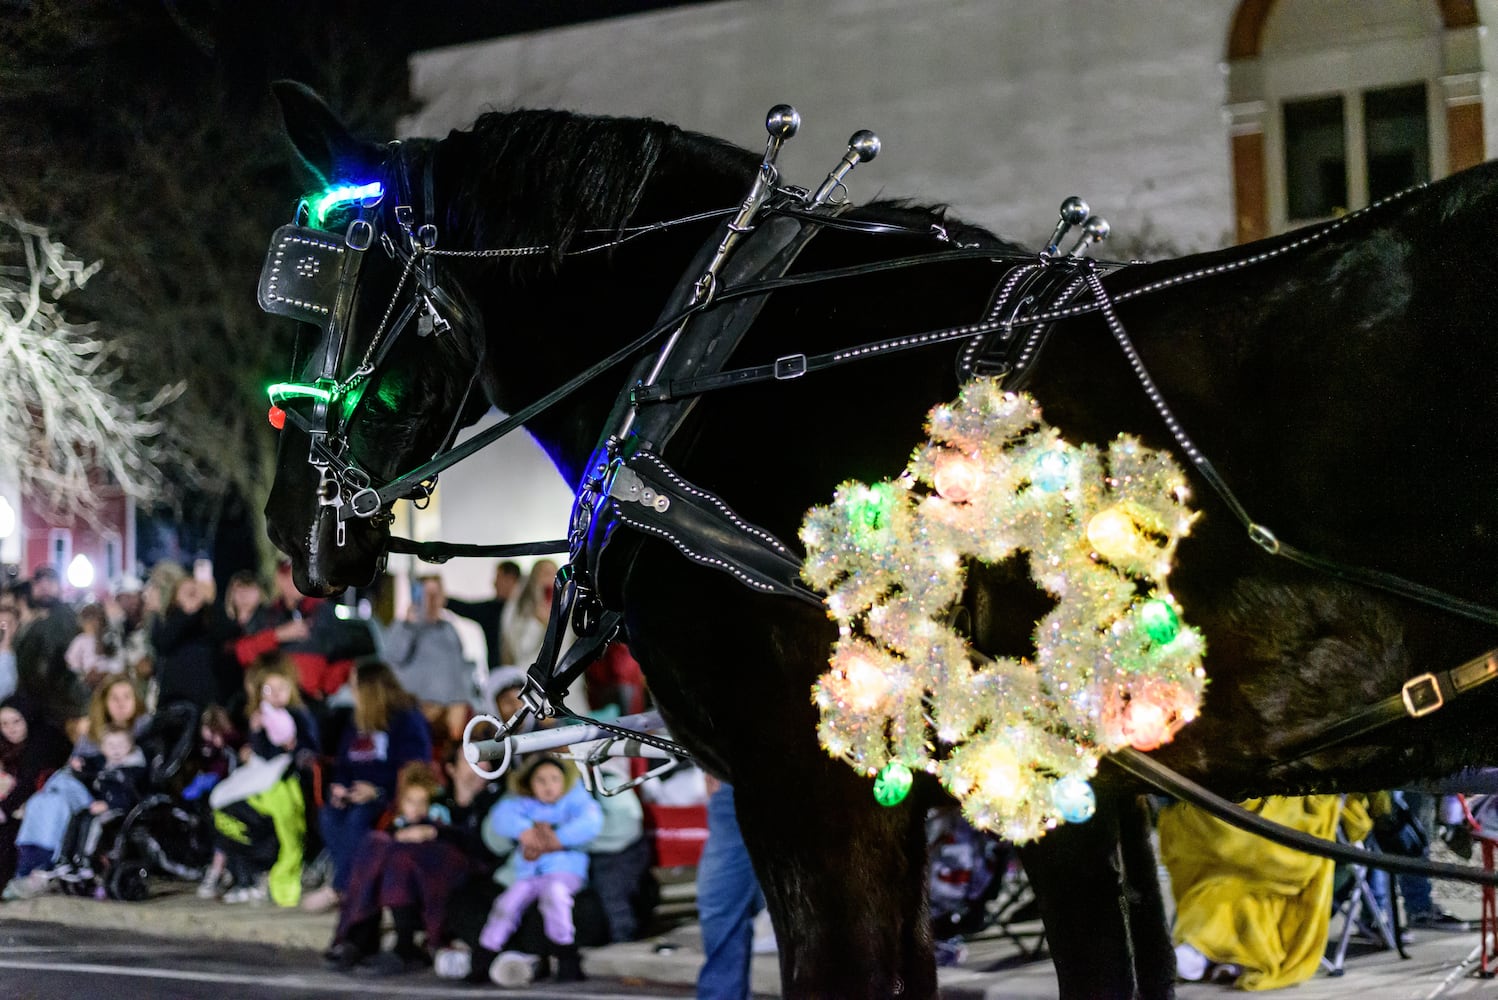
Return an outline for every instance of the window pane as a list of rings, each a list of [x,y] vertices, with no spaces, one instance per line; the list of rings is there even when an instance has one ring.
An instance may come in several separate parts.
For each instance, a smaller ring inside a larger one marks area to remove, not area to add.
[[[1290,102],[1284,105],[1284,124],[1288,215],[1292,221],[1326,217],[1347,206],[1347,179],[1345,153],[1345,128],[1342,99],[1338,96]]]
[[[1423,83],[1365,92],[1364,103],[1369,199],[1375,201],[1430,179],[1429,135],[1425,87]]]

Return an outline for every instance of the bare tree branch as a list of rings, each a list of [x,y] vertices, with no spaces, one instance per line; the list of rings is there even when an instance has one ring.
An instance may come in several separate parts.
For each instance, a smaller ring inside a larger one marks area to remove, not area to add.
[[[184,390],[181,382],[165,386],[145,399],[130,391],[123,378],[121,350],[96,334],[96,325],[70,323],[58,304],[63,297],[81,287],[102,268],[101,261],[86,265],[40,227],[31,225],[12,212],[0,208],[0,396],[14,409],[0,425],[0,465],[14,469],[26,492],[61,511],[88,515],[95,509],[101,470],[126,494],[142,500],[154,500],[161,487],[160,448],[163,408]]]

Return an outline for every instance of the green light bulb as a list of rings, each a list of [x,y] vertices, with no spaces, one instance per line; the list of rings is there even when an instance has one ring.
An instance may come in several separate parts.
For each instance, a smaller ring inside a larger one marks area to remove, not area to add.
[[[861,495],[851,500],[848,505],[848,515],[851,529],[857,541],[867,543],[882,535],[889,527],[895,499],[892,484],[881,483],[863,490]]]
[[[1158,645],[1168,644],[1176,638],[1181,628],[1179,617],[1171,603],[1159,598],[1148,600],[1142,604],[1139,614],[1141,626],[1152,642]]]
[[[873,790],[875,799],[880,805],[888,807],[899,804],[906,798],[913,784],[913,778],[910,769],[899,761],[891,761],[880,770],[875,778]]]

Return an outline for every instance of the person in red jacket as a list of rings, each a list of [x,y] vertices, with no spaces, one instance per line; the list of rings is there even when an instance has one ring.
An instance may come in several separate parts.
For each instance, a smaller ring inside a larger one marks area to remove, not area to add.
[[[241,665],[247,668],[262,656],[285,655],[296,665],[298,686],[304,698],[316,707],[347,682],[354,662],[350,659],[334,659],[330,654],[334,648],[337,626],[333,603],[326,600],[301,596],[293,581],[290,563],[283,560],[278,566],[275,579],[276,599],[260,608],[252,618],[246,634],[235,643],[234,651]]]

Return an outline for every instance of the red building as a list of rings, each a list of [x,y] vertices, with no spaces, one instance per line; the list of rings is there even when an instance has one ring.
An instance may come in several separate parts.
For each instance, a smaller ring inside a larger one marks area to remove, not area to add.
[[[95,509],[91,518],[50,514],[46,506],[18,490],[0,489],[0,499],[12,508],[14,523],[9,537],[4,537],[5,518],[0,510],[0,561],[15,564],[24,580],[39,566],[52,565],[60,573],[68,599],[82,599],[87,595],[102,600],[117,579],[134,571],[136,556],[135,503],[116,486],[100,484],[95,491]]]

